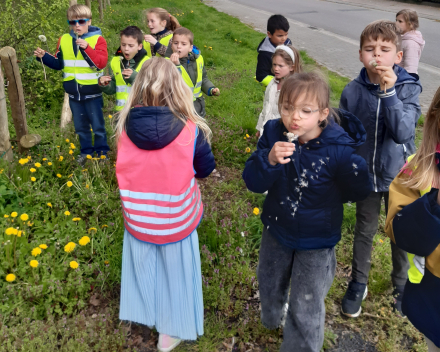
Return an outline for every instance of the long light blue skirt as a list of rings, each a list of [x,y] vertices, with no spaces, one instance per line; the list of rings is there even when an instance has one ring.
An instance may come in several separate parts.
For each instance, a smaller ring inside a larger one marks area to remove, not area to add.
[[[198,237],[196,229],[190,236],[179,242],[160,246],[140,241],[125,230],[123,248],[121,295],[119,318],[156,328],[157,332],[187,340],[196,340],[198,335],[203,335],[203,301],[201,275],[201,266]]]

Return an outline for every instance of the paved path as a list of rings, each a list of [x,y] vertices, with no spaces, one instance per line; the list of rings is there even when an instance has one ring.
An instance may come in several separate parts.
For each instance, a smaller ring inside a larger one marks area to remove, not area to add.
[[[362,66],[358,59],[359,37],[364,27],[374,20],[384,18],[394,20],[396,12],[403,8],[413,8],[417,10],[420,16],[420,28],[427,43],[419,67],[419,73],[423,88],[420,100],[423,112],[426,113],[432,98],[440,83],[440,7],[431,7],[420,5],[414,5],[386,0],[294,0],[221,0],[206,0],[205,3],[233,16],[239,18],[242,22],[252,25],[255,29],[265,33],[267,20],[269,16],[275,13],[283,13],[288,19],[291,26],[289,36],[297,48],[305,50],[319,63],[340,74],[353,79],[357,76]]]

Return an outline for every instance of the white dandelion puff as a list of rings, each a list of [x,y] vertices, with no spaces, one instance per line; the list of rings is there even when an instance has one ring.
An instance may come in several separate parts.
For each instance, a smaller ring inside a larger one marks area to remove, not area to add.
[[[358,168],[357,164],[353,163],[353,165],[352,163],[353,169],[357,169]]]

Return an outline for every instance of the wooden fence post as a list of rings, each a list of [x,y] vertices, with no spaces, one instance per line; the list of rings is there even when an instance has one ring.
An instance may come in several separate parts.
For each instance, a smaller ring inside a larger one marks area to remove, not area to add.
[[[104,0],[98,0],[98,5],[100,17],[100,20],[103,21],[104,17],[103,1]]]
[[[9,130],[8,125],[8,120],[6,102],[6,97],[4,80],[3,73],[2,69],[0,64],[0,159],[4,159],[9,161],[13,161],[13,155],[11,147]]]
[[[91,0],[85,0],[85,5],[89,7],[91,10]]]
[[[15,127],[17,139],[20,140],[22,136],[26,135],[28,133],[25,109],[25,104],[22,83],[15,50],[11,47],[5,47],[0,50],[0,59],[5,71],[5,75],[9,83],[8,88],[8,93],[14,125]],[[23,152],[27,149],[19,144],[19,153]]]
[[[107,0],[107,3],[110,8],[111,6],[111,1],[109,0]]]

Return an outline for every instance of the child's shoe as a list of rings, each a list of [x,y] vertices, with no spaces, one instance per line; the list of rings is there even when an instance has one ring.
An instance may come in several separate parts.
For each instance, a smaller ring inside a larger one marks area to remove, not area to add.
[[[165,334],[159,334],[159,339],[157,347],[159,351],[164,352],[168,352],[172,350],[180,344],[182,340],[177,338],[175,338]]]
[[[356,281],[351,281],[348,286],[347,290],[343,298],[341,307],[341,311],[345,316],[353,318],[358,317],[360,314],[362,309],[361,305],[363,300],[366,298],[368,291],[367,285],[355,282]]]
[[[402,311],[402,304],[404,288],[405,286],[403,285],[401,286],[395,286],[395,287],[392,294],[393,298],[393,311],[397,313],[400,317],[405,318],[406,318],[405,314]]]

